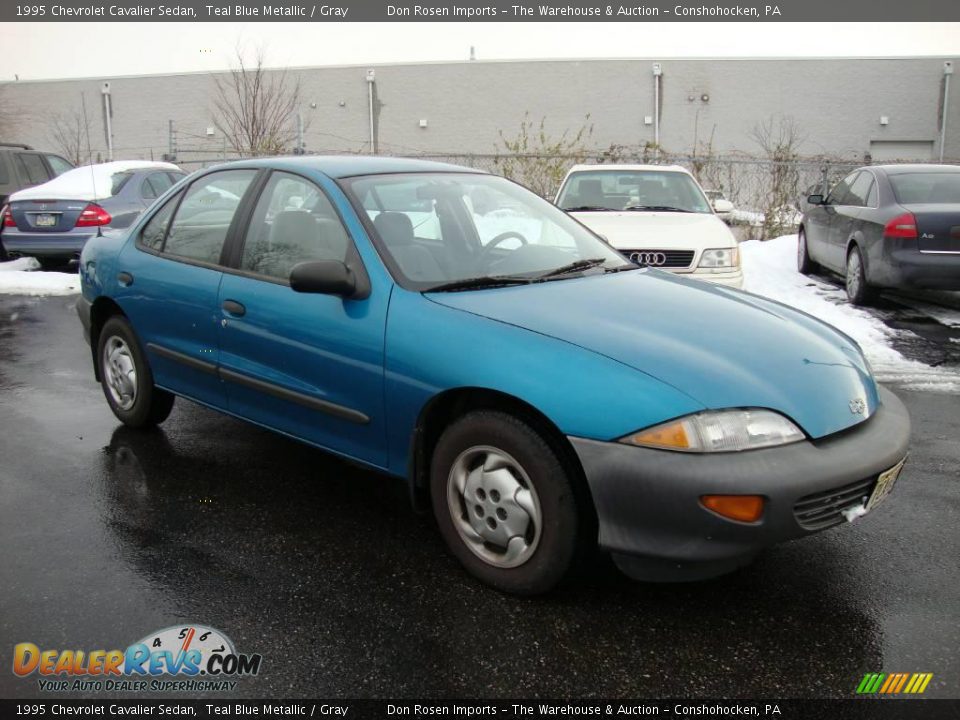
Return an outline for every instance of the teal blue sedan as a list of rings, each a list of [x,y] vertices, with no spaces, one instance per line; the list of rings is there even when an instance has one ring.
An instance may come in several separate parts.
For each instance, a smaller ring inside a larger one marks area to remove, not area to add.
[[[803,312],[744,292],[637,267],[574,219],[522,187],[501,177],[439,163],[375,157],[300,158],[242,160],[195,173],[166,192],[126,231],[89,240],[81,257],[82,296],[77,307],[107,403],[121,422],[140,429],[165,421],[177,396],[206,405],[404,480],[417,507],[431,508],[450,551],[473,576],[498,589],[519,594],[542,593],[569,577],[599,548],[630,576],[644,580],[690,580],[714,576],[744,565],[769,545],[845,523],[875,509],[890,494],[907,454],[911,423],[900,400],[877,384],[855,341]]]

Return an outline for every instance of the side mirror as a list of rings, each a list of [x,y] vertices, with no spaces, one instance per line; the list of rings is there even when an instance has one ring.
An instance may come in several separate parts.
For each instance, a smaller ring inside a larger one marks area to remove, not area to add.
[[[821,194],[812,194],[807,197],[807,202],[811,205],[824,205],[824,196]]]
[[[724,199],[716,199],[713,203],[713,207],[716,213],[729,213],[734,210],[734,206],[732,202],[728,200]]]
[[[316,261],[302,262],[294,266],[290,275],[290,286],[295,292],[336,295],[349,299],[355,296],[357,288],[356,276],[344,262],[333,260]]]

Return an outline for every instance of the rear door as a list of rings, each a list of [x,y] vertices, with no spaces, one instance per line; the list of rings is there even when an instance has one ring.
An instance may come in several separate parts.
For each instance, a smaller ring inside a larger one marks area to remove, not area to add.
[[[143,227],[135,241],[126,244],[116,264],[117,289],[114,296],[129,318],[141,342],[147,351],[157,384],[172,391],[220,408],[226,407],[226,397],[217,375],[219,322],[218,295],[222,276],[221,256],[228,237],[235,231],[243,199],[258,173],[253,168],[215,172],[201,177],[162,205]]]
[[[352,212],[332,182],[322,188],[302,176],[273,171],[257,202],[236,263],[239,272],[225,274],[219,291],[220,363],[231,412],[330,449],[379,466],[386,466],[383,363],[384,333],[389,292],[374,292],[364,299],[346,299],[338,296],[295,292],[289,285],[289,273],[297,263],[314,260],[345,260],[357,272],[365,272],[340,212]],[[342,203],[337,208],[329,197],[336,194]]]
[[[830,231],[838,261],[845,266],[846,262],[846,253],[849,241],[853,237],[862,233],[862,217],[867,201],[875,182],[872,173],[862,170],[854,179],[841,205],[837,207]]]

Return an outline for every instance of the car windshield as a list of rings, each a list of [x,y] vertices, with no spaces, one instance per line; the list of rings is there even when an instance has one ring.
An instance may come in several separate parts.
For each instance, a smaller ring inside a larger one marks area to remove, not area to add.
[[[637,268],[587,229],[548,202],[513,182],[491,175],[459,173],[418,173],[356,177],[341,182],[356,204],[362,207],[374,228],[380,251],[394,275],[406,287],[418,290],[455,290],[561,279],[587,273],[633,269]]]
[[[960,204],[960,172],[949,172],[931,173],[919,172],[890,174],[889,178],[898,202],[902,204]]]
[[[683,172],[663,170],[649,170],[635,171],[612,169],[579,171],[569,176],[557,199],[557,203],[562,209],[570,211],[609,211],[632,210],[669,211],[699,213],[712,213],[709,202],[691,176]]]

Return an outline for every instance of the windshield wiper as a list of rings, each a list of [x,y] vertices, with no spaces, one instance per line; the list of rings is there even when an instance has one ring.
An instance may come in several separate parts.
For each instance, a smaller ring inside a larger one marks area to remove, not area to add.
[[[612,208],[601,206],[584,205],[570,208],[560,208],[567,212],[590,211],[614,211],[614,209]]]
[[[638,211],[657,211],[690,213],[695,211],[687,209],[670,206],[660,205],[646,205],[639,204],[635,205],[630,205],[624,208],[625,210]]]
[[[448,292],[484,288],[501,287],[513,285],[530,284],[533,280],[527,277],[502,275],[500,276],[482,276],[458,280],[440,284],[426,289],[422,292]]]
[[[591,258],[577,260],[566,265],[559,267],[537,276],[534,280],[540,281],[587,269],[593,268],[606,262],[606,258]]]

